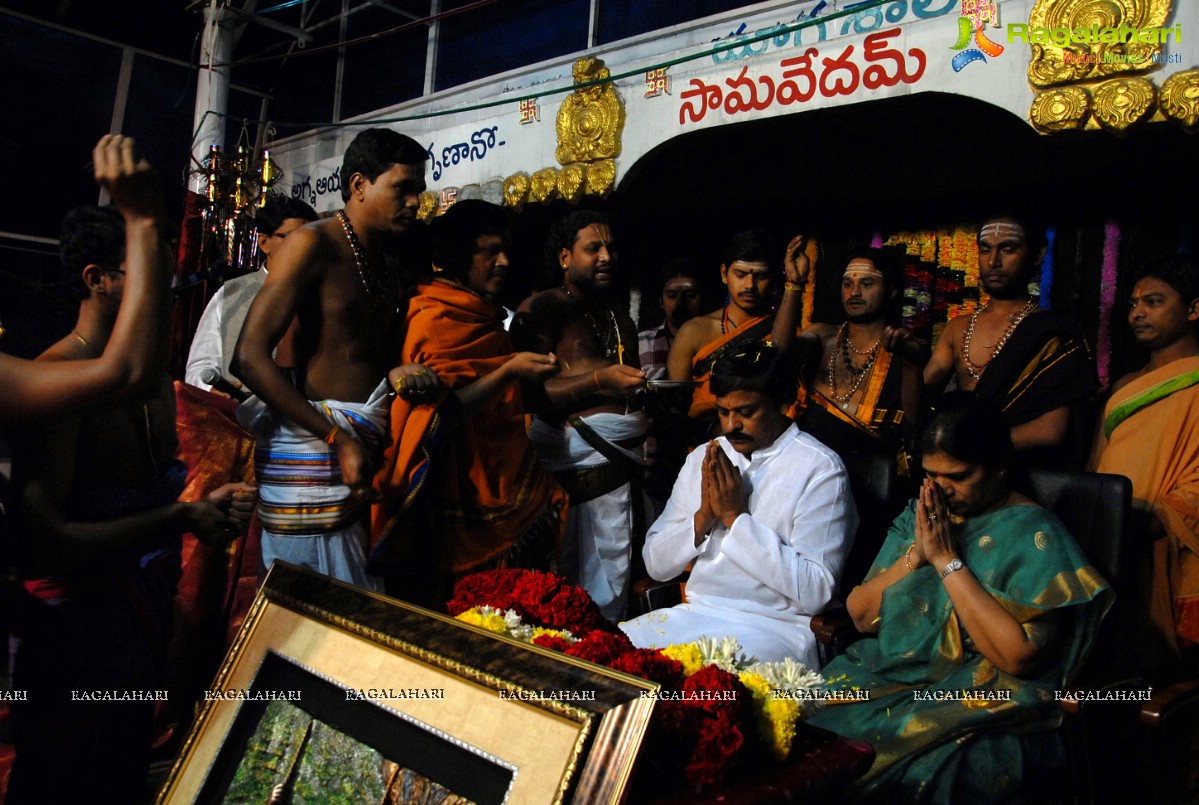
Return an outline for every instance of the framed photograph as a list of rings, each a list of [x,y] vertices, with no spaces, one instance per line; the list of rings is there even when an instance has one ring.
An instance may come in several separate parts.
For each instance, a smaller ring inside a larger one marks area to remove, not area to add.
[[[442,615],[277,562],[272,568],[213,685],[158,798],[159,803],[432,803],[459,804],[619,802],[623,799],[656,700],[657,684],[494,634]]]

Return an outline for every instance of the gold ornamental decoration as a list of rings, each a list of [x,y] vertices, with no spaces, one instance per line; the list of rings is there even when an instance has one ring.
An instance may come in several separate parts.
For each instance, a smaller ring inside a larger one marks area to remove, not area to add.
[[[576,163],[564,167],[557,174],[557,189],[560,197],[567,201],[572,202],[577,201],[583,188],[585,175],[584,165]]]
[[[427,223],[431,221],[436,215],[438,210],[440,201],[439,194],[435,191],[428,191],[420,193],[417,215],[418,220]]]
[[[536,202],[544,203],[553,199],[557,192],[557,171],[551,167],[547,167],[534,172],[530,180],[529,200]]]
[[[588,166],[586,178],[586,193],[590,195],[601,196],[607,195],[613,188],[615,183],[616,168],[614,160],[609,159],[596,162]]]
[[[1054,132],[1084,128],[1091,106],[1090,98],[1085,90],[1075,87],[1061,87],[1040,92],[1034,100],[1030,112],[1031,123],[1039,130],[1045,132]]]
[[[1163,83],[1159,95],[1159,107],[1166,117],[1180,123],[1187,128],[1192,128],[1199,124],[1199,68],[1173,74]]]
[[[556,125],[557,138],[556,159],[563,167],[572,163],[588,163],[619,156],[621,149],[621,137],[625,116],[619,96],[610,82],[591,84],[611,77],[609,71],[601,59],[581,58],[575,62],[572,72],[576,90],[564,100],[557,114]]]
[[[1142,72],[1152,67],[1154,54],[1160,54],[1160,45],[1156,42],[1131,41],[1127,42],[1071,42],[1067,44],[1047,43],[1032,44],[1032,57],[1028,70],[1029,81],[1035,86],[1046,87],[1088,79],[1104,78],[1134,72]],[[1106,28],[1150,29],[1163,27],[1171,9],[1171,0],[1037,0],[1029,16],[1029,28],[1100,31]]]
[[[530,188],[530,179],[525,173],[518,173],[509,177],[504,181],[503,190],[504,206],[520,209],[528,199]]]
[[[1093,112],[1096,120],[1103,127],[1116,132],[1123,132],[1133,125],[1151,116],[1155,110],[1156,89],[1150,81],[1139,78],[1123,78],[1106,81],[1095,90],[1093,96]]]

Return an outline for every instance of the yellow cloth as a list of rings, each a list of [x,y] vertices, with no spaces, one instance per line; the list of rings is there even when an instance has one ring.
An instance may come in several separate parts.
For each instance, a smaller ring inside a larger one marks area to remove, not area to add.
[[[1152,607],[1153,618],[1166,636],[1184,644],[1199,643],[1199,383],[1163,395],[1154,393],[1154,388],[1183,374],[1199,372],[1199,356],[1179,360],[1136,378],[1113,394],[1104,411],[1105,422],[1124,411],[1125,417],[1115,425],[1103,450],[1097,471],[1124,475],[1132,479],[1134,500],[1150,508],[1164,529],[1167,537],[1156,541]]]

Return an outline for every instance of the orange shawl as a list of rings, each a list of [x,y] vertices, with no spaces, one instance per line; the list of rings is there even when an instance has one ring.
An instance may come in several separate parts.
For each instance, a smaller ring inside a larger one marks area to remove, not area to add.
[[[738,350],[748,348],[751,343],[765,342],[769,340],[771,334],[769,324],[773,321],[773,316],[759,316],[745,322],[739,327],[721,335],[701,348],[694,357],[692,363],[692,371],[693,379],[700,382],[693,392],[692,403],[688,415],[693,418],[714,419],[715,399],[710,390],[709,381],[712,365],[726,354],[732,354]]]
[[[472,417],[463,421],[452,392],[500,368],[514,353],[500,307],[459,286],[437,281],[420,287],[409,305],[406,334],[400,362],[423,364],[437,374],[441,384],[440,400],[431,404],[413,404],[397,396],[391,406],[391,441],[375,485],[381,496],[372,513],[372,565],[385,570],[431,552],[417,543],[434,537],[414,517],[413,506],[421,496],[432,513],[440,543],[433,551],[440,569],[462,573],[502,556],[536,522],[548,504],[558,504],[561,535],[565,520],[565,494],[541,467],[526,434],[523,404],[519,383],[509,383]]]

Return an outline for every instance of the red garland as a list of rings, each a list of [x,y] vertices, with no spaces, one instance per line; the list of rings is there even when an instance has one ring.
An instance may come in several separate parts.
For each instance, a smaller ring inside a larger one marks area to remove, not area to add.
[[[532,639],[532,643],[536,645],[565,653],[569,649],[572,644],[565,639],[558,635],[552,634],[544,634],[536,636]]]
[[[654,649],[635,649],[618,657],[608,664],[611,668],[659,683],[667,690],[677,690],[684,685],[684,676],[682,664]]]
[[[611,633],[594,629],[566,650],[566,654],[598,664],[608,665],[624,654],[635,650],[634,646],[624,633]]]
[[[661,772],[684,770],[687,782],[718,786],[753,753],[744,750],[755,745],[752,694],[735,675],[710,664],[685,679],[682,664],[654,649],[636,649],[625,635],[607,622],[586,592],[551,574],[524,570],[498,570],[469,575],[459,581],[446,608],[452,616],[482,605],[516,612],[529,625],[568,630],[579,639],[573,644],[555,635],[542,635],[532,639],[535,644],[660,683],[665,694],[657,704],[645,750]]]
[[[558,629],[567,629],[576,634],[595,629],[613,629],[584,589],[565,583],[563,578],[547,573],[517,569],[506,569],[467,575],[455,585],[454,596],[447,604],[447,610],[453,617],[477,606],[490,606],[500,610],[512,609],[529,625]]]

